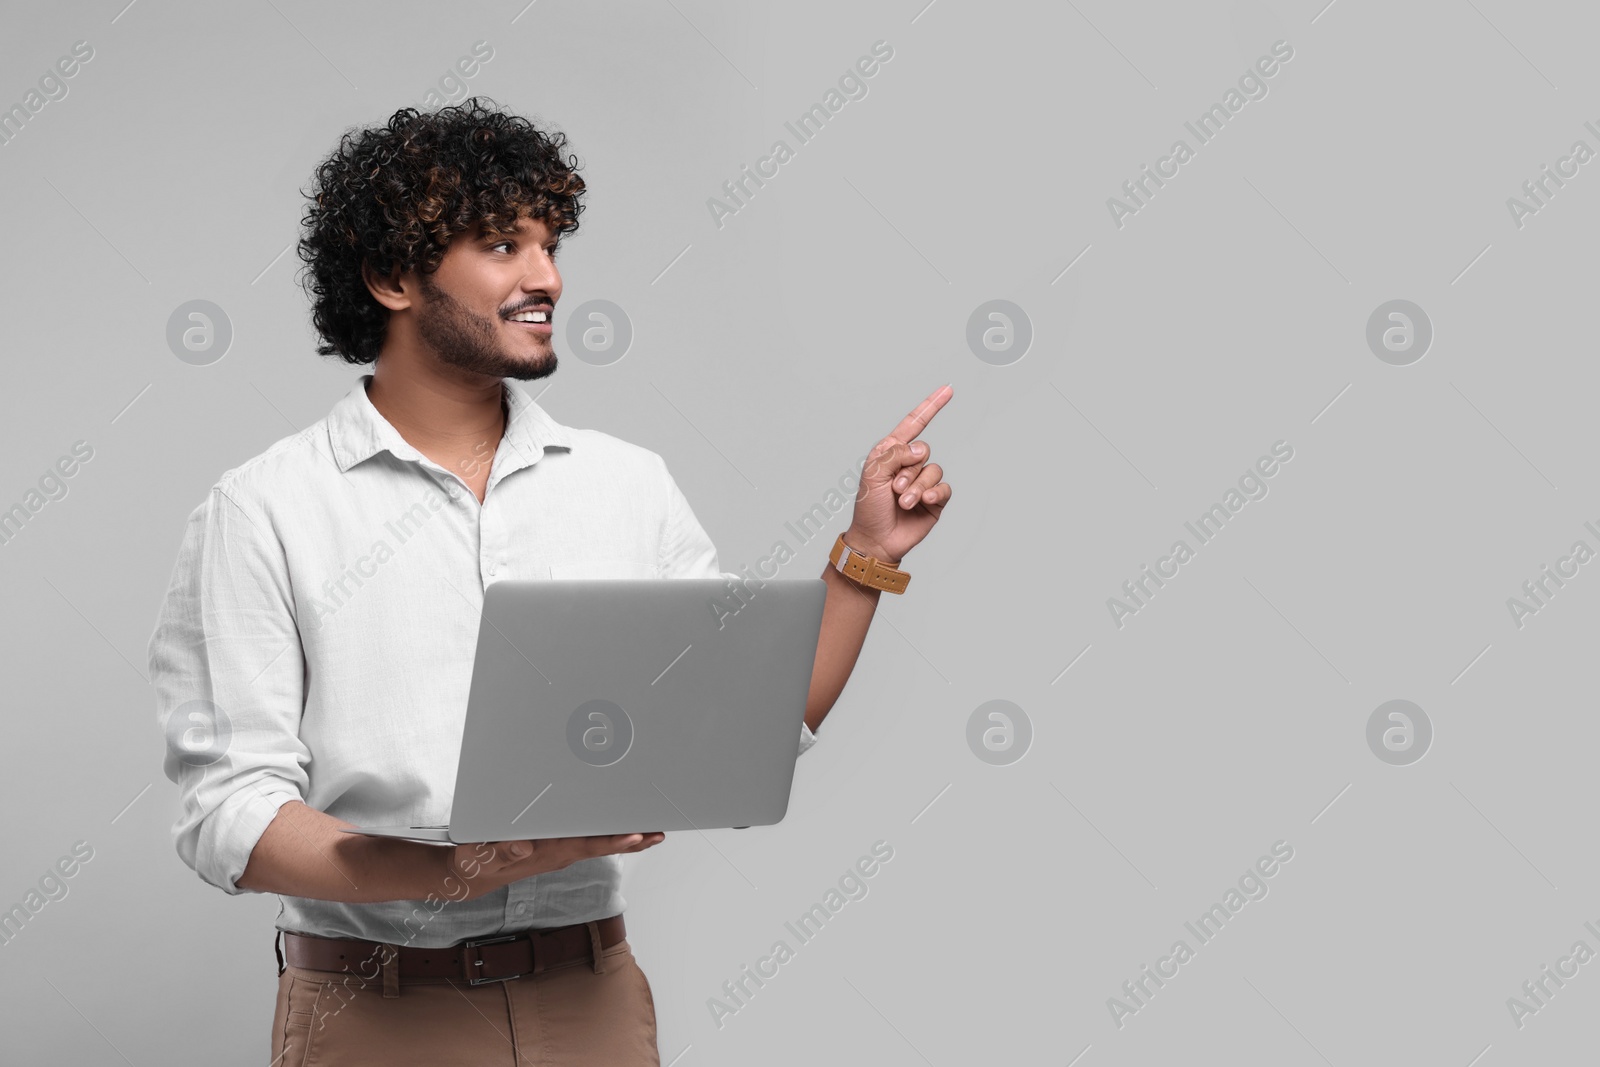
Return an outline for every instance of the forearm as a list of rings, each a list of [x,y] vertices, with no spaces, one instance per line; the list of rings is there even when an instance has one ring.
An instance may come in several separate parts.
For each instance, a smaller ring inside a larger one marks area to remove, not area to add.
[[[827,589],[819,638],[804,722],[814,733],[839,697],[855,666],[881,594],[879,590],[865,588],[848,579],[829,563],[822,573]]]
[[[351,824],[292,800],[282,805],[256,845],[237,884],[246,889],[316,899],[353,903],[424,899],[429,895],[450,896],[446,864],[450,849],[397,839],[374,838],[339,832]]]

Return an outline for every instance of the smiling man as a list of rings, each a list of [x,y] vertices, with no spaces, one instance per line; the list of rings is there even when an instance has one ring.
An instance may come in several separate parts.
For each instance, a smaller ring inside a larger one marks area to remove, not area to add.
[[[401,109],[385,126],[348,133],[318,169],[301,245],[322,353],[371,368],[321,421],[226,472],[190,516],[148,657],[169,748],[164,770],[181,789],[175,847],[202,879],[230,894],[277,893],[282,948],[271,1063],[659,1065],[651,988],[624,935],[621,856],[659,843],[659,832],[444,847],[340,833],[354,825],[447,823],[484,589],[495,580],[541,578],[571,566],[628,577],[739,578],[718,568],[716,551],[659,455],[598,430],[563,426],[515,384],[555,373],[551,315],[562,297],[558,244],[577,229],[584,185],[561,137],[473,100],[432,113]],[[870,451],[850,525],[836,545],[798,752],[804,753],[853,670],[882,589],[905,591],[901,558],[930,532],[952,492],[917,436],[952,394],[946,385],[927,398]]]

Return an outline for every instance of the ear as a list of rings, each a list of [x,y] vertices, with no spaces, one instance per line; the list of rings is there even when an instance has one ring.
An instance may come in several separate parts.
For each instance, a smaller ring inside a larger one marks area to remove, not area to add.
[[[364,261],[362,267],[362,277],[369,291],[377,302],[392,311],[406,310],[412,306],[413,300],[406,286],[398,266],[393,269],[388,276],[379,275],[368,262]]]

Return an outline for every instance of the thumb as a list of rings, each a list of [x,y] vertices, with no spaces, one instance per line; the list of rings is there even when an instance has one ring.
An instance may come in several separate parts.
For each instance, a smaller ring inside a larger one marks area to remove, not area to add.
[[[519,860],[525,858],[532,853],[531,845],[526,842],[521,841],[517,841],[509,844],[506,850],[509,857],[514,860]]]
[[[878,486],[887,485],[901,469],[921,461],[926,454],[926,447],[919,442],[916,446],[890,438],[886,438],[873,449],[860,479],[864,485]]]

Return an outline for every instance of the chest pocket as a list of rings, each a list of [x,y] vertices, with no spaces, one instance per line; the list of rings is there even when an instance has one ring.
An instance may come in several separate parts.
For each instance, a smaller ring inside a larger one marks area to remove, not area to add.
[[[550,578],[555,579],[638,578],[654,578],[658,576],[655,564],[636,560],[614,559],[588,559],[550,564]]]

